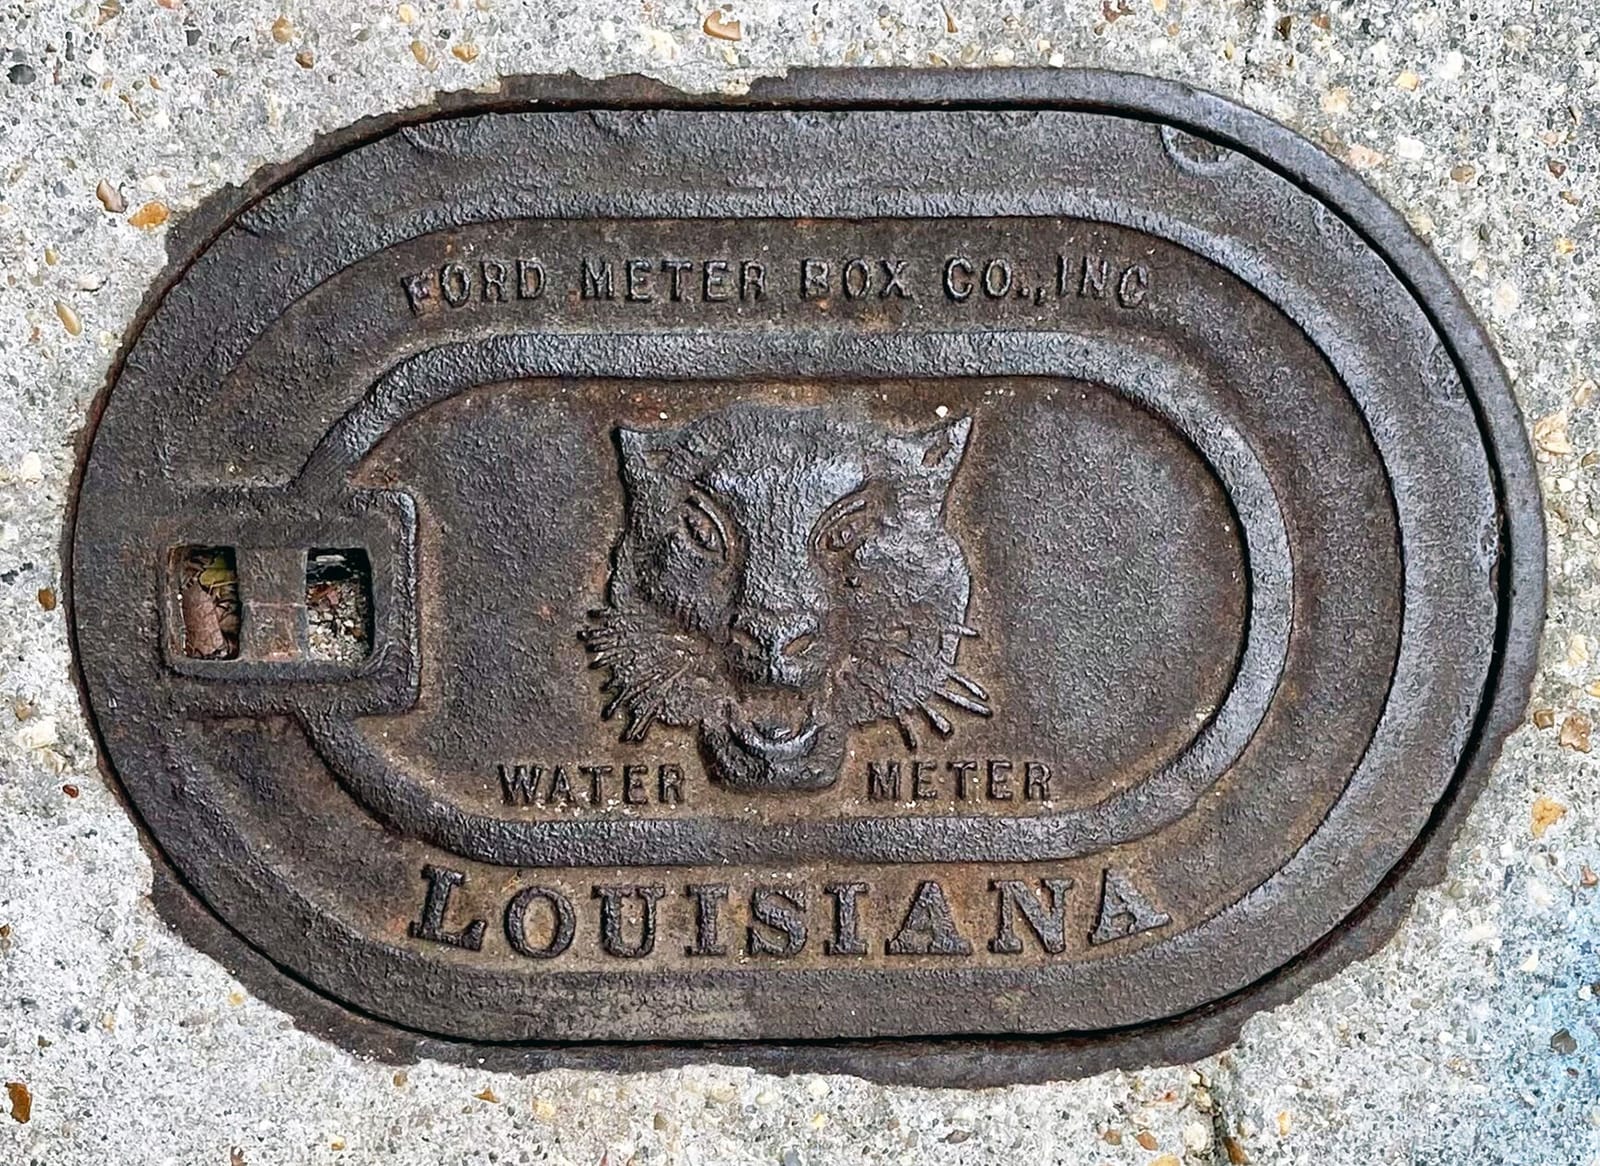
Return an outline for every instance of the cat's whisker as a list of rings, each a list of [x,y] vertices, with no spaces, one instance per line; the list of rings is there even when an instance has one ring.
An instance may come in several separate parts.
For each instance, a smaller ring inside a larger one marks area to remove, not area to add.
[[[591,666],[613,666],[618,663],[625,663],[629,656],[625,645],[619,642],[603,642],[592,638],[586,645],[592,657]]]
[[[603,711],[603,718],[609,720],[621,709],[626,708],[630,715],[630,722],[623,734],[623,740],[642,740],[645,733],[660,711],[664,697],[673,682],[680,678],[688,669],[688,662],[673,668],[660,668],[629,684],[616,686],[616,692]]]
[[[962,673],[952,669],[947,672],[948,678],[967,690],[981,701],[989,701],[989,694],[982,686]]]
[[[913,724],[904,713],[896,713],[894,718],[903,740],[908,750],[914,752],[919,748],[919,741]]]
[[[659,686],[660,679],[659,675],[652,675],[633,683],[619,687],[615,695],[603,711],[603,717],[609,720],[622,706],[629,706],[630,710],[645,695],[652,689]]]
[[[992,715],[992,710],[988,705],[958,693],[942,690],[938,690],[933,695],[950,704],[981,716],[987,717]]]
[[[919,700],[917,706],[938,733],[943,736],[949,736],[953,733],[954,728],[950,721],[936,709],[924,701]],[[944,696],[943,692],[936,695]]]
[[[645,739],[647,732],[656,719],[659,708],[659,703],[654,703],[643,709],[634,708],[630,710],[632,718],[623,734],[623,741],[641,742]]]

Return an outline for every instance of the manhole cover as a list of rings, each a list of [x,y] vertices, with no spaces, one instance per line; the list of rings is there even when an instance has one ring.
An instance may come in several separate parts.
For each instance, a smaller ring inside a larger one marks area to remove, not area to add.
[[[81,477],[70,570],[77,656],[106,757],[159,851],[168,916],[309,1024],[369,1047],[524,1064],[649,1064],[710,1057],[937,1082],[1061,1075],[1206,1051],[1255,1009],[1380,941],[1428,870],[1523,699],[1542,600],[1542,538],[1525,440],[1496,360],[1437,264],[1361,182],[1286,130],[1214,97],[1127,76],[1022,73],[806,75],[719,105],[644,84],[535,83],[343,137],[195,215],[102,404]]]

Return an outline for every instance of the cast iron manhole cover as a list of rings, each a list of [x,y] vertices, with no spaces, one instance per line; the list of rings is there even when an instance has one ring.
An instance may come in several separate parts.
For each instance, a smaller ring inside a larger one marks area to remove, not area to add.
[[[1346,171],[1273,122],[1179,86],[1104,74],[809,74],[721,104],[648,85],[540,83],[356,131],[194,215],[103,401],[82,472],[71,552],[73,624],[83,680],[108,761],[172,873],[168,916],[312,1025],[368,1046],[532,1064],[644,1064],[709,1057],[939,1082],[1043,1076],[1203,1052],[1256,1009],[1381,940],[1438,852],[1524,698],[1542,597],[1542,541],[1526,443],[1497,361],[1442,272],[1398,219]]]

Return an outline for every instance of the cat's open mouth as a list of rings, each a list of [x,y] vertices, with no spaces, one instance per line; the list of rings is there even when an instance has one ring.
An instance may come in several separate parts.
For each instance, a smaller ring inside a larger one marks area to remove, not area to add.
[[[804,757],[812,748],[821,727],[815,717],[815,709],[807,704],[802,710],[765,701],[755,701],[750,705],[730,703],[728,709],[729,730],[738,744],[751,754],[768,762],[788,762]]]

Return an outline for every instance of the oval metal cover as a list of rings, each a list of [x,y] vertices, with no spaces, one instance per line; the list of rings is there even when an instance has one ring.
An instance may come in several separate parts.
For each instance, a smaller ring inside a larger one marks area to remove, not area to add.
[[[1244,1017],[1384,939],[1437,856],[1524,698],[1542,606],[1543,548],[1528,449],[1502,371],[1455,289],[1400,219],[1335,162],[1263,117],[1181,86],[1102,73],[807,74],[725,101],[687,97],[635,79],[596,87],[548,80],[352,131],[194,215],[99,408],[77,495],[70,582],[78,661],[105,755],[160,855],[168,917],[308,1023],[365,1047],[520,1064],[652,1064],[712,1057],[937,1083],[1064,1075],[1206,1052]]]

